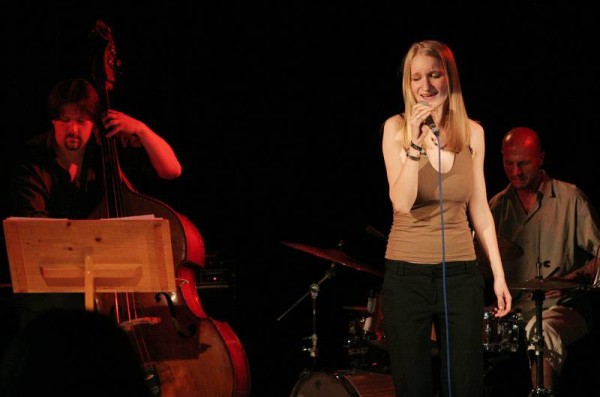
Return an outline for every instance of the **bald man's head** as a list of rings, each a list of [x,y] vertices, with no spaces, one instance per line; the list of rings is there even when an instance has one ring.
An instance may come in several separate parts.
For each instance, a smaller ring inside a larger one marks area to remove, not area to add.
[[[542,152],[541,143],[538,134],[533,129],[526,127],[516,127],[507,132],[502,141],[502,152],[516,148],[525,148],[530,151],[540,153]]]
[[[525,127],[517,127],[510,130],[504,137],[502,141],[502,153],[504,169],[506,174],[512,185],[516,189],[526,189],[537,190],[541,175],[540,170],[543,164],[544,154],[538,134],[532,129]]]

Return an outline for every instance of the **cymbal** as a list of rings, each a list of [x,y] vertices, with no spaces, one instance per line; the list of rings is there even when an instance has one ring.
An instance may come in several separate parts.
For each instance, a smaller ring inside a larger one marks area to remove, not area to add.
[[[534,278],[520,283],[516,283],[509,287],[509,289],[517,290],[532,291],[544,291],[566,289],[574,288],[582,286],[581,284],[569,281],[553,280]]]
[[[352,259],[343,251],[336,249],[330,249],[311,246],[304,244],[292,242],[284,242],[281,243],[296,249],[313,255],[357,270],[362,271],[379,276],[383,276],[383,272],[362,264],[357,261]]]
[[[503,261],[509,261],[517,259],[523,255],[523,249],[517,244],[508,240],[502,236],[498,236],[497,238],[500,255]],[[474,239],[474,243],[476,255],[476,261],[479,263],[489,263],[489,259],[487,255],[476,239]]]

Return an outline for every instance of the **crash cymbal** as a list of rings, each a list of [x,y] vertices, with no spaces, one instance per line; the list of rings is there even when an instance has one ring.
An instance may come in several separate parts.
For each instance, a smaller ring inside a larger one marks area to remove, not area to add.
[[[555,280],[551,280],[538,278],[534,278],[520,283],[515,283],[509,286],[509,289],[516,290],[521,290],[534,292],[535,291],[544,291],[566,289],[581,287],[582,285],[578,283],[567,281]]]
[[[383,272],[362,264],[357,261],[352,259],[343,251],[336,249],[330,249],[311,246],[304,244],[292,242],[284,242],[281,243],[296,249],[330,261],[336,263],[361,271],[373,274],[379,276],[383,276]]]
[[[501,236],[497,237],[500,256],[503,261],[511,261],[517,259],[523,255],[523,250],[520,246],[513,242],[512,242]],[[483,248],[478,242],[477,239],[474,239],[474,243],[476,255],[476,261],[479,263],[489,263],[489,259]]]

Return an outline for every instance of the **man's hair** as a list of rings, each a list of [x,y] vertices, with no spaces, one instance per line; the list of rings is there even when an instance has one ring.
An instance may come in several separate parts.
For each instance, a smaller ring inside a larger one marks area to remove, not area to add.
[[[48,114],[52,120],[60,120],[62,107],[69,104],[74,104],[80,112],[94,122],[99,121],[101,112],[99,96],[93,85],[83,78],[75,78],[71,79],[66,79],[59,82],[53,87],[48,96],[47,105]]]

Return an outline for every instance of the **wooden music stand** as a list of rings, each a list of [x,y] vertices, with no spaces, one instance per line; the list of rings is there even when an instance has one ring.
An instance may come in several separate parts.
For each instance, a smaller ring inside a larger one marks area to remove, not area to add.
[[[169,220],[149,217],[114,218],[95,220],[78,220],[39,218],[11,218],[4,219],[3,223],[13,289],[14,293],[63,292],[72,293],[85,292],[85,309],[94,311],[94,292],[176,292]]]

